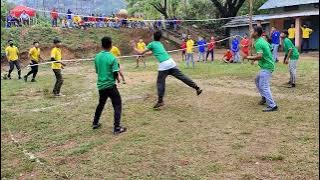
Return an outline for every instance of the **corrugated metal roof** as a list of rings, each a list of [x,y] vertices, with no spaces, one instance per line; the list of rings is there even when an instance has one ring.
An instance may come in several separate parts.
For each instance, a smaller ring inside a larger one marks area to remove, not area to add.
[[[237,27],[248,26],[249,24],[249,18],[247,17],[240,17],[242,18],[237,18],[230,21],[223,26],[221,27],[226,27],[228,28],[233,27]],[[254,20],[254,17],[260,16],[262,15],[257,15],[253,16],[253,18],[253,24],[257,24],[257,22],[258,21]],[[266,21],[262,21],[264,22],[261,22],[261,24],[265,24],[270,23]]]
[[[254,16],[253,19],[254,20],[265,20],[276,19],[292,17],[306,16],[319,15],[319,10],[313,10],[309,11],[297,11],[285,13],[277,14],[270,14]]]
[[[298,5],[306,4],[319,3],[319,0],[268,0],[267,2],[262,5],[259,9],[269,9],[282,7]]]
[[[262,21],[261,24],[265,24],[269,23],[268,20],[273,19],[279,19],[284,18],[295,17],[310,16],[319,15],[319,10],[313,10],[309,11],[297,11],[284,13],[276,14],[270,14],[258,15],[254,15],[252,19],[253,19],[253,24],[257,24],[257,21]],[[227,28],[231,27],[235,27],[248,26],[249,24],[249,18],[247,17],[240,17],[242,18],[237,18],[230,21],[222,27],[227,27]]]

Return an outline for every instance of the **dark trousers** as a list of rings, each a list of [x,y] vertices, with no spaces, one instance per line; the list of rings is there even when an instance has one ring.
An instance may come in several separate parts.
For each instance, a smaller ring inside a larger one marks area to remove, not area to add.
[[[10,67],[8,75],[10,77],[13,70],[14,70],[14,67],[15,65],[18,71],[18,76],[21,77],[21,72],[19,60],[14,60],[16,61],[9,61],[9,67]]]
[[[33,78],[34,80],[38,72],[38,65],[34,66],[31,66],[31,69],[26,76],[28,77],[29,75],[33,74]],[[32,59],[30,65],[34,65],[39,63],[33,60]]]
[[[99,122],[100,117],[105,105],[108,98],[110,97],[114,111],[114,126],[115,128],[120,126],[121,115],[122,107],[122,103],[120,94],[116,86],[116,85],[111,88],[103,89],[104,90],[99,90],[99,103],[96,109],[95,115],[94,118],[93,125],[97,125]]]
[[[309,49],[309,38],[303,38],[302,41],[301,48],[301,52],[306,52],[307,53]]]
[[[206,62],[209,56],[210,53],[211,55],[211,61],[214,61],[214,50],[212,49],[213,50],[208,50],[206,56]]]
[[[292,38],[289,38],[292,42],[295,46],[295,38],[291,39]]]
[[[159,103],[163,102],[163,98],[165,93],[165,82],[168,75],[171,75],[185,83],[187,85],[197,90],[199,89],[199,88],[196,83],[194,83],[191,79],[186,76],[176,67],[163,71],[158,71],[157,85],[158,95],[158,101]]]
[[[63,83],[63,79],[61,71],[61,69],[53,69],[54,75],[55,73],[56,81],[56,82],[54,86],[53,93],[55,94],[59,94],[61,89],[61,87]]]

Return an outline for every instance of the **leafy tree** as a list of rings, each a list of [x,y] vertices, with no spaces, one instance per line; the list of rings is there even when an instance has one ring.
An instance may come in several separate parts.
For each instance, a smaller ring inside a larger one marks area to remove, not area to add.
[[[150,4],[159,12],[163,15],[165,19],[168,19],[169,15],[168,17],[167,6],[168,8],[167,0],[164,0],[163,4],[160,2],[151,2]]]
[[[246,0],[211,0],[211,1],[216,8],[218,12],[218,16],[222,18],[231,17],[235,17],[237,14],[239,10]]]
[[[265,14],[269,11],[265,10],[259,10],[259,8],[268,0],[253,0],[253,12],[254,16],[256,14]],[[247,3],[243,4],[238,13],[238,15],[244,15],[249,14],[249,2],[245,2]]]

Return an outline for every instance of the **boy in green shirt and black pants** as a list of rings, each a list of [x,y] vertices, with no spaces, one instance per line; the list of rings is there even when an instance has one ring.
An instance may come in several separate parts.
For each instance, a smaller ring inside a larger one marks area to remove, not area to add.
[[[99,122],[100,117],[106,102],[109,97],[111,99],[114,110],[114,131],[113,129],[114,134],[119,134],[125,132],[126,128],[120,126],[121,115],[122,107],[121,97],[116,85],[116,80],[120,83],[119,72],[119,66],[116,57],[109,52],[112,47],[112,41],[110,37],[104,37],[101,41],[103,50],[96,55],[94,63],[97,75],[98,76],[97,85],[99,92],[99,103],[96,109],[93,124],[93,129],[98,129],[101,125]]]
[[[296,70],[297,62],[299,58],[299,53],[297,49],[292,42],[288,37],[289,34],[287,30],[284,30],[281,34],[280,36],[283,40],[284,49],[286,57],[284,61],[287,65],[289,61],[289,65],[290,81],[287,83],[290,85],[289,88],[294,88],[296,85]],[[290,62],[289,60],[290,58]]]
[[[252,32],[251,37],[255,39],[255,44],[254,44],[257,54],[258,55],[252,56],[248,56],[244,55],[244,59],[246,59],[254,61],[258,61],[258,65],[259,65],[261,69],[255,80],[257,89],[262,97],[262,101],[258,104],[262,105],[266,103],[267,103],[268,107],[267,108],[263,110],[263,112],[267,112],[276,111],[278,108],[274,100],[273,100],[271,91],[270,86],[270,80],[273,72],[275,68],[275,61],[274,63],[269,43],[262,37],[261,36],[263,31],[261,26],[256,26],[255,28],[254,26],[254,31]]]
[[[157,85],[158,95],[158,101],[153,108],[157,109],[158,108],[162,106],[164,106],[163,98],[165,93],[165,81],[168,75],[171,75],[180,80],[189,86],[195,89],[196,90],[196,94],[199,95],[202,93],[202,90],[198,87],[196,83],[195,83],[181,72],[177,67],[175,62],[167,52],[164,47],[160,40],[162,37],[162,31],[158,31],[154,33],[154,41],[153,41],[147,45],[146,50],[142,52],[139,52],[140,55],[143,55],[148,52],[151,51],[158,61],[159,62],[158,71]]]

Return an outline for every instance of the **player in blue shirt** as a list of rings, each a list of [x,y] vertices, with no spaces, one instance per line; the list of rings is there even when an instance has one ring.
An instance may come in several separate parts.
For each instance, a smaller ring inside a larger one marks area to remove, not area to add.
[[[240,62],[240,54],[239,49],[240,51],[239,45],[240,43],[238,39],[236,38],[234,38],[232,42],[231,50],[233,54],[233,63],[237,63]]]
[[[271,43],[273,51],[272,50],[273,60],[276,62],[278,62],[278,50],[280,42],[280,35],[281,33],[274,27],[272,27],[271,32]]]
[[[205,52],[205,48],[206,42],[203,38],[199,36],[197,43],[198,47],[198,62],[200,61],[204,61]]]

